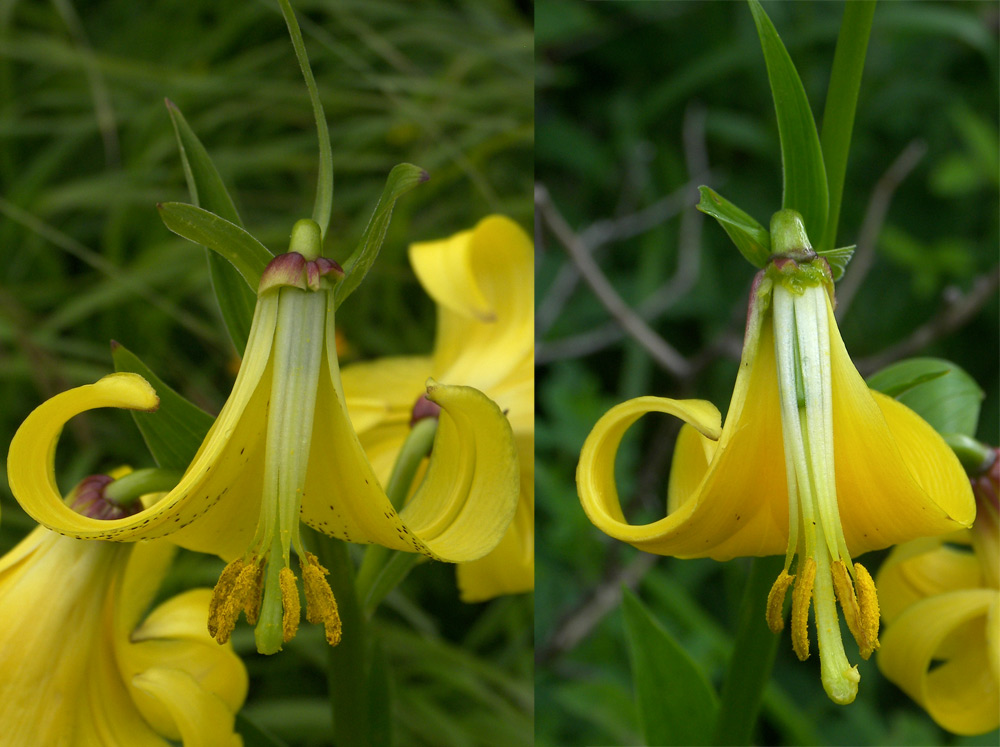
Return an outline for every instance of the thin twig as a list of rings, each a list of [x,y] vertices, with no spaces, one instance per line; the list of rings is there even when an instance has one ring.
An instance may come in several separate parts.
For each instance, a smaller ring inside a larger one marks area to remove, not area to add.
[[[579,239],[553,204],[546,189],[538,184],[535,191],[536,205],[546,223],[567,251],[583,278],[604,307],[617,321],[650,355],[661,367],[679,377],[685,377],[690,369],[689,363],[626,304],[605,276],[589,252],[581,244]]]
[[[874,261],[876,244],[895,191],[916,166],[927,151],[926,143],[921,140],[912,140],[893,162],[875,185],[860,228],[857,240],[857,248],[845,276],[839,284],[836,292],[837,302],[836,317],[842,319],[871,268]]]
[[[637,315],[647,322],[653,321],[690,290],[699,277],[701,256],[701,233],[704,215],[693,208],[699,198],[696,185],[707,181],[710,175],[705,140],[705,109],[699,106],[692,106],[686,111],[683,128],[684,149],[687,168],[691,178],[685,186],[642,211],[619,219],[598,221],[579,234],[580,241],[592,250],[601,243],[625,239],[646,231],[669,219],[676,212],[681,212],[681,220],[676,271],[667,282],[641,302],[636,309]],[[574,358],[593,353],[621,340],[625,334],[621,325],[612,321],[588,331],[558,340],[536,344],[536,366],[560,359]],[[576,281],[577,274],[573,265],[566,265],[561,270],[539,310],[551,315],[551,292],[567,293],[559,283],[565,279]],[[536,334],[540,338],[548,328],[539,326],[536,315]]]
[[[665,223],[698,199],[697,185],[709,180],[709,174],[696,174],[688,183],[638,212],[617,218],[596,221],[577,235],[580,242],[590,254],[607,244],[628,239]],[[536,312],[536,335],[539,339],[548,331],[561,313],[569,297],[575,289],[580,276],[575,264],[569,263],[561,267]],[[619,329],[613,322],[612,327]]]
[[[946,336],[962,326],[973,317],[994,294],[1000,285],[1000,266],[995,266],[990,272],[977,278],[969,292],[951,300],[946,292],[946,307],[928,322],[915,330],[908,338],[875,355],[854,360],[858,369],[864,376],[872,373],[889,364],[918,352],[933,342]]]

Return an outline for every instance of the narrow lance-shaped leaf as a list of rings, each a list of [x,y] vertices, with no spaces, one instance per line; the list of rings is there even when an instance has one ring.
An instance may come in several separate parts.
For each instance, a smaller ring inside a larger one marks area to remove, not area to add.
[[[377,257],[383,243],[395,201],[401,196],[429,178],[427,172],[414,165],[404,163],[396,166],[391,170],[385,187],[373,214],[363,234],[359,245],[344,263],[345,277],[337,289],[336,308],[358,287]]]
[[[623,609],[635,692],[643,735],[647,745],[710,745],[718,706],[717,696],[700,668],[656,620],[630,590],[624,588]]]
[[[822,234],[815,234],[815,245],[820,253],[834,249],[845,176],[858,96],[875,7],[875,0],[854,0],[845,4],[843,18],[833,61],[822,122],[821,145],[828,182],[829,208],[826,227]]]
[[[326,236],[332,209],[333,189],[333,173],[332,154],[328,126],[322,104],[305,48],[300,29],[293,10],[288,0],[278,0],[286,22],[297,58],[306,83],[315,118],[319,142],[319,170],[317,182],[317,190],[312,219],[320,226],[322,237]]]
[[[741,253],[751,264],[760,269],[765,266],[771,253],[769,232],[753,218],[707,186],[701,186],[699,189],[701,197],[696,209],[715,218],[733,241]]]
[[[262,273],[273,257],[269,250],[243,229],[211,212],[189,204],[170,202],[157,205],[162,220],[169,230],[193,242],[213,250],[233,264],[251,289],[256,293]]]
[[[775,106],[782,154],[783,188],[782,208],[795,210],[801,214],[809,236],[822,236],[825,230],[828,210],[828,190],[822,151],[814,119],[803,86],[792,61],[776,30],[758,0],[748,0],[760,38]]]
[[[206,209],[242,228],[243,223],[218,171],[204,146],[197,137],[176,105],[168,99],[166,104],[173,123],[188,187],[193,204]],[[228,331],[238,353],[242,356],[248,338],[257,296],[243,281],[235,267],[217,254],[205,248],[214,293]]]
[[[155,413],[132,412],[133,417],[156,463],[161,468],[183,472],[191,462],[213,422],[214,418],[170,388],[147,366],[135,355],[119,343],[112,342],[112,356],[116,372],[134,372],[145,378],[154,389],[161,403]]]

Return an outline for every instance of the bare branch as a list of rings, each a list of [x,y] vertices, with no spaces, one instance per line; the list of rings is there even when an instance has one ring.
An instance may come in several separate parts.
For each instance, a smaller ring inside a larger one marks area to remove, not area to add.
[[[685,377],[690,369],[689,363],[625,303],[554,205],[543,185],[537,185],[535,190],[536,206],[543,219],[564,247],[583,278],[600,302],[629,335],[633,337],[661,367],[679,377]]]
[[[836,318],[842,319],[871,268],[874,260],[876,244],[887,214],[893,195],[899,186],[916,166],[927,151],[927,147],[923,140],[912,140],[885,172],[875,185],[858,234],[856,251],[849,266],[849,270],[837,287],[836,295],[837,300]]]
[[[931,343],[946,336],[968,322],[996,292],[1000,282],[1000,266],[996,266],[988,273],[977,278],[969,292],[963,296],[951,299],[946,298],[947,305],[939,314],[913,332],[908,338],[876,355],[861,359],[856,359],[855,363],[859,371],[866,376],[889,364],[918,352]]]

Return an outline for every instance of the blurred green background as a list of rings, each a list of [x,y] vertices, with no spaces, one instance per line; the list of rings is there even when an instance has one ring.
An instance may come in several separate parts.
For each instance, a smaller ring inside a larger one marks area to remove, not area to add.
[[[165,230],[154,208],[157,201],[189,200],[164,96],[176,102],[215,160],[250,231],[274,252],[285,251],[293,221],[311,214],[316,182],[317,146],[312,112],[281,14],[273,0],[197,0],[186,2],[0,1],[0,432],[5,445],[28,412],[56,392],[94,380],[112,370],[108,341],[121,341],[186,397],[215,413],[225,400],[238,363],[211,294],[204,251]],[[533,67],[531,7],[507,0],[426,0],[420,2],[294,1],[330,124],[335,170],[334,208],[326,251],[342,261],[356,246],[393,164],[410,161],[428,170],[432,179],[399,201],[379,263],[338,315],[350,359],[428,351],[433,345],[434,311],[405,260],[409,242],[449,236],[498,211],[530,229],[533,140]],[[532,603],[525,595],[474,606],[458,603],[452,567],[425,563],[386,601],[376,623],[394,670],[396,740],[401,744],[524,744],[532,737]],[[245,626],[233,638],[253,678],[245,714],[290,744],[328,744],[330,717],[325,695],[325,646],[318,628],[306,624],[280,657],[258,657]],[[63,490],[83,476],[127,463],[137,467],[152,464],[127,414],[101,411],[72,421],[62,439],[56,466]],[[212,558],[183,554],[163,592],[214,583],[221,565]],[[32,527],[3,483],[0,551],[6,551]]]
[[[603,3],[543,0],[536,5],[537,357],[537,480],[536,733],[539,744],[628,744],[640,741],[618,593],[627,583],[718,685],[728,658],[747,562],[688,561],[648,556],[602,535],[581,511],[573,479],[581,444],[597,418],[615,403],[642,394],[710,399],[725,412],[735,380],[752,269],[716,223],[695,212],[691,187],[707,183],[766,225],[781,201],[781,169],[777,130],[762,52],[748,6],[729,2]],[[892,359],[919,354],[950,358],[972,374],[985,392],[978,437],[995,445],[998,440],[998,87],[997,4],[990,2],[885,2],[876,9],[847,174],[837,245],[859,244],[859,253],[838,288],[842,337],[866,377]],[[766,693],[757,744],[997,744],[997,732],[970,740],[947,735],[878,672],[873,661],[860,663],[861,693],[853,706],[837,707],[822,693],[817,659],[798,663],[785,636],[779,645],[775,676]],[[818,125],[821,117],[843,3],[764,3],[802,77]],[[633,522],[663,516],[667,470],[679,422],[647,416],[631,430],[617,458],[618,483]],[[567,240],[590,252],[612,286],[690,365],[682,376],[660,368],[634,340],[626,339],[567,259]],[[572,237],[558,236],[540,216],[544,211],[564,218]],[[871,570],[882,560],[873,553],[863,560]]]

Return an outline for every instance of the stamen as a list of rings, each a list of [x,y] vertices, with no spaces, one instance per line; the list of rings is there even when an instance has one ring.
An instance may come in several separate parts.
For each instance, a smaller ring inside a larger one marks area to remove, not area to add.
[[[831,573],[836,597],[844,613],[844,619],[851,633],[862,651],[865,647],[865,634],[860,624],[861,612],[857,597],[844,562],[839,558],[831,564]]]
[[[243,610],[246,616],[247,622],[252,625],[255,625],[258,619],[261,606],[263,593],[264,571],[265,561],[262,559],[254,564],[256,571],[253,585],[245,600]]]
[[[859,644],[861,657],[867,660],[873,651],[877,650],[880,646],[878,638],[880,615],[877,593],[874,582],[868,571],[858,562],[854,564],[860,611],[860,627],[865,637],[865,645]]]
[[[285,566],[280,571],[279,578],[283,610],[282,623],[282,634],[284,643],[290,641],[296,634],[300,619],[300,604],[298,590],[294,574],[289,567]]]
[[[791,627],[791,634],[793,649],[800,661],[805,661],[809,656],[808,615],[816,572],[816,563],[812,557],[807,557],[803,562],[800,557],[800,568],[793,591]]]
[[[208,629],[212,637],[218,639],[219,624],[220,622],[219,615],[231,593],[244,565],[242,558],[237,558],[229,563],[223,570],[213,591],[209,606]]]
[[[789,575],[784,568],[774,583],[768,595],[766,617],[769,629],[775,634],[779,633],[784,629],[783,608],[787,590],[794,582],[795,575]]]
[[[338,645],[342,636],[342,627],[338,607],[331,589],[325,578],[330,572],[319,563],[316,555],[306,552],[304,562],[300,556],[300,566],[302,571],[307,610],[306,615],[309,622],[315,624],[322,622],[324,626],[326,639],[329,645],[334,646]]]

